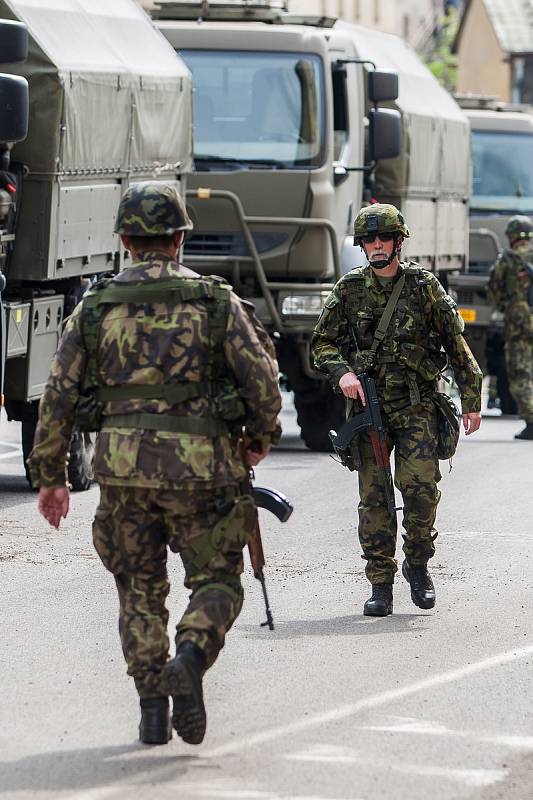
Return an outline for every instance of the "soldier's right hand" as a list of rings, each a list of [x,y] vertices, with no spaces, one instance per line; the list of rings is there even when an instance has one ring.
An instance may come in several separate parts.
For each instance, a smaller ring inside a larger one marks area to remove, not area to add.
[[[58,529],[62,518],[66,518],[69,510],[69,489],[65,487],[59,487],[47,488],[41,487],[39,491],[38,508],[42,516],[54,527]]]
[[[355,374],[350,371],[342,376],[339,382],[339,386],[344,396],[353,399],[359,398],[364,407],[366,404],[363,388],[361,383]]]

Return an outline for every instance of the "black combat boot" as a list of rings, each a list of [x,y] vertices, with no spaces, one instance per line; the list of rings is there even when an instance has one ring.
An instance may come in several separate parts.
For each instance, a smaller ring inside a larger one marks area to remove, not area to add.
[[[179,735],[187,744],[200,744],[204,738],[206,727],[206,715],[203,697],[202,681],[206,663],[205,656],[201,649],[192,642],[186,641],[179,645],[175,657],[165,665],[161,673],[160,684],[161,690],[173,696],[173,705],[172,724]]]
[[[402,567],[402,573],[404,577],[410,585],[411,589],[411,597],[414,604],[421,609],[430,609],[434,607],[436,599],[434,585],[426,565],[410,565],[408,561],[404,560]]]
[[[527,423],[525,428],[514,436],[515,439],[524,440],[533,440],[533,423]]]
[[[393,591],[392,584],[372,584],[372,596],[365,602],[363,613],[368,616],[386,616],[392,614],[393,610]]]
[[[168,743],[172,737],[172,727],[170,723],[168,697],[159,697],[155,698],[140,698],[141,715],[141,719],[139,727],[139,735],[140,741],[146,744],[159,745]]]

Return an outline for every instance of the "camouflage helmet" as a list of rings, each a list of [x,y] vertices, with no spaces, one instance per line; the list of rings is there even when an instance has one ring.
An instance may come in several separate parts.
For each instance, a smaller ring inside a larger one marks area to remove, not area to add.
[[[178,231],[191,230],[193,226],[185,207],[183,200],[173,184],[160,182],[132,183],[122,196],[119,206],[115,228],[115,233],[131,236],[153,237],[164,236],[169,236]]]
[[[354,235],[356,243],[359,238],[374,233],[395,233],[400,234],[404,237],[409,237],[409,231],[401,213],[395,206],[391,204],[379,203],[364,207],[359,212],[354,223]]]
[[[515,215],[509,219],[505,230],[505,234],[511,242],[521,239],[528,239],[533,238],[533,223],[529,217],[522,215]]]

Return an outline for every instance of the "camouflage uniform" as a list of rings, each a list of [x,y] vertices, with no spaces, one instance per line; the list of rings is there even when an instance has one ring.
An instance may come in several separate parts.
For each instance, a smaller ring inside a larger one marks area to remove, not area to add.
[[[103,403],[103,426],[96,441],[95,474],[102,492],[93,527],[93,543],[105,567],[114,574],[120,600],[120,632],[124,656],[141,698],[159,697],[158,674],[168,658],[167,613],[164,603],[169,591],[166,563],[167,547],[180,554],[185,568],[185,585],[191,590],[190,603],[177,627],[176,643],[190,640],[204,652],[207,667],[212,665],[224,643],[224,637],[242,608],[243,595],[240,578],[243,567],[242,549],[255,531],[255,508],[250,497],[241,493],[240,484],[247,477],[232,431],[220,420],[218,434],[201,433],[202,425],[212,425],[216,398],[205,392],[177,404],[169,398],[118,397]],[[133,284],[149,289],[169,280],[190,291],[191,299],[178,302],[169,294],[168,300],[109,304],[102,317],[97,346],[98,381],[106,391],[114,387],[190,386],[204,380],[213,351],[207,300],[195,298],[195,286],[210,292],[214,284],[156,252],[148,252],[117,276],[112,285],[122,290]],[[40,406],[40,417],[29,465],[33,481],[41,487],[65,486],[68,445],[90,360],[85,305],[101,290],[97,287],[84,298],[70,318],[51,366],[50,376]],[[276,361],[253,317],[229,287],[218,282],[218,290],[227,296],[227,314],[222,347],[227,373],[245,404],[245,434],[264,447],[280,437],[277,417],[281,405]],[[154,418],[162,420],[160,429],[143,429],[143,421]],[[127,420],[139,413],[140,426],[130,427]],[[160,213],[151,204],[149,213]]]
[[[444,365],[441,344],[449,357],[461,395],[463,413],[479,411],[482,375],[462,335],[464,324],[452,300],[446,293],[435,276],[413,263],[401,263],[393,281],[381,283],[370,267],[355,269],[340,279],[329,296],[317,325],[312,345],[316,368],[326,374],[335,389],[344,373],[367,371],[375,380],[389,447],[395,453],[395,483],[403,498],[404,553],[412,566],[425,565],[434,554],[435,518],[440,494],[436,486],[441,477],[437,457],[437,415],[432,397],[437,387],[438,374]],[[361,464],[359,471],[359,535],[369,581],[375,585],[392,583],[397,567],[395,558],[396,538],[396,514],[388,511],[381,474],[367,433],[357,439]],[[370,351],[376,329],[391,292],[393,283],[403,272],[405,282],[385,337],[377,352],[374,366],[369,369]]]
[[[516,402],[519,414],[525,421],[527,425],[533,425],[533,241],[529,239],[516,249],[504,249],[491,269],[489,280],[489,297],[494,306],[505,315],[505,356],[510,390]]]

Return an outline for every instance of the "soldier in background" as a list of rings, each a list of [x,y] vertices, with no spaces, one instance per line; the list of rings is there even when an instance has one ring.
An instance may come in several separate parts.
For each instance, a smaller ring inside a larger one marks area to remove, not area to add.
[[[435,276],[413,263],[399,261],[402,244],[409,231],[401,213],[391,204],[375,204],[360,210],[354,224],[355,244],[362,246],[370,266],[354,269],[340,279],[329,296],[315,330],[313,345],[315,365],[346,398],[364,403],[364,394],[357,374],[366,371],[374,379],[386,432],[389,452],[395,448],[395,484],[403,496],[404,555],[402,573],[410,585],[412,601],[420,608],[429,609],[435,605],[435,591],[426,565],[435,552],[434,541],[437,535],[434,525],[440,494],[436,486],[441,477],[437,455],[438,421],[434,397],[440,372],[446,366],[446,355],[440,351],[443,346],[450,361],[461,396],[463,422],[467,435],[476,431],[480,424],[482,374],[462,335],[464,324],[453,301],[446,293]],[[386,616],[393,611],[393,582],[397,567],[395,556],[397,528],[396,513],[389,511],[381,475],[368,433],[359,435],[357,443],[359,461],[359,537],[373,594],[363,607],[365,615]],[[373,356],[372,347],[377,326],[395,284],[404,274],[405,282],[384,337]]]
[[[488,291],[490,300],[496,308],[504,314],[505,326],[505,355],[510,391],[516,402],[519,416],[523,418],[526,424],[525,428],[515,435],[516,439],[533,440],[533,223],[528,217],[517,215],[509,220],[505,232],[508,238],[510,247],[504,249],[490,271]]]
[[[113,278],[98,282],[72,313],[56,354],[41,404],[35,444],[28,463],[33,481],[40,487],[39,510],[56,529],[70,507],[65,468],[72,429],[77,420],[85,429],[100,430],[96,443],[95,473],[101,492],[93,528],[93,543],[105,567],[114,574],[120,602],[120,635],[129,675],[134,678],[141,705],[140,740],[148,744],[166,744],[171,737],[168,695],[173,696],[172,724],[185,742],[198,745],[204,738],[206,719],[202,688],[203,674],[213,665],[242,606],[242,549],[254,533],[256,509],[250,496],[241,494],[239,485],[247,475],[236,441],[244,426],[244,447],[249,465],[258,465],[281,435],[277,416],[281,406],[276,359],[262,344],[248,310],[221,279],[201,277],[176,262],[185,231],[192,227],[181,198],[171,184],[133,184],[121,199],[116,228],[132,258],[132,265]],[[185,584],[191,591],[189,604],[177,627],[175,658],[169,660],[166,600],[170,587],[167,576],[167,547],[180,554],[185,568]]]

